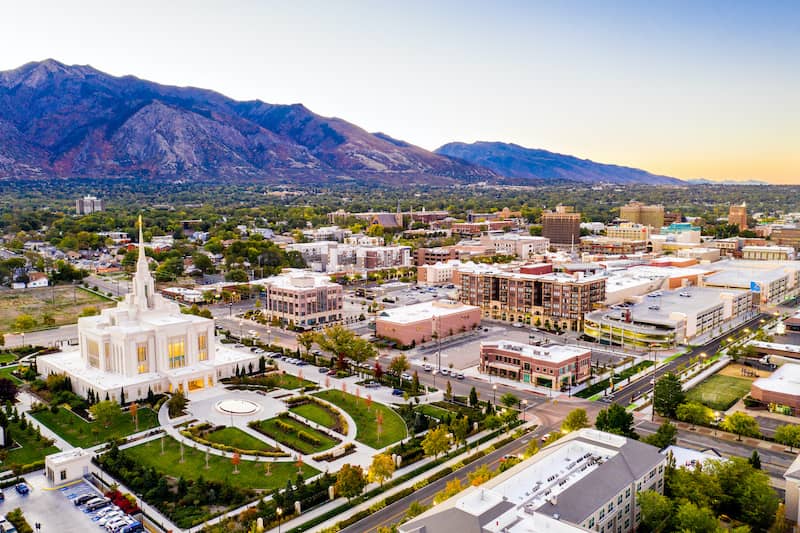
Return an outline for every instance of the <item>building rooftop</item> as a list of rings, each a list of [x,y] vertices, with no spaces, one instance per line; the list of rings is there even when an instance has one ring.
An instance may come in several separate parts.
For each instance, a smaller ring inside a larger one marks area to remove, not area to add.
[[[482,342],[480,347],[490,347],[502,350],[511,351],[518,353],[523,356],[550,362],[558,363],[569,360],[589,352],[590,350],[579,346],[561,345],[555,344],[543,346],[538,346],[507,340],[490,342]]]
[[[778,368],[770,377],[760,378],[754,381],[752,386],[760,389],[766,391],[774,392],[796,396],[800,396],[800,364],[795,364],[787,363]]]
[[[478,487],[472,488],[430,510],[400,527],[401,532],[448,533],[455,531],[461,533],[555,531],[585,531],[577,526],[625,488],[667,460],[655,447],[627,438],[591,429],[584,429],[570,434],[535,455]],[[548,519],[555,519],[557,523],[549,523]]]
[[[310,289],[314,289],[326,287],[340,287],[339,285],[331,281],[329,275],[311,272],[312,271],[297,269],[286,269],[279,275],[252,281],[251,285],[268,285],[274,288],[294,290]]]
[[[479,307],[464,304],[455,301],[447,300],[434,300],[401,307],[383,310],[377,320],[387,321],[402,324],[406,324],[428,320],[434,317],[439,317],[476,310]]]

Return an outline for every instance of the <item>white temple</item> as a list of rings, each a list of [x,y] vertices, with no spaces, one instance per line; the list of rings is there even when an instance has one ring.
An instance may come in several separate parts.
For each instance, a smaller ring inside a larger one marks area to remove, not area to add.
[[[180,312],[179,305],[156,293],[143,246],[142,220],[139,216],[139,248],[136,272],[132,281],[132,290],[116,307],[103,310],[99,316],[81,317],[78,321],[79,350],[62,352],[38,358],[37,364],[40,374],[63,373],[71,377],[74,392],[86,397],[91,388],[102,399],[108,396],[120,400],[120,392],[124,391],[124,400],[129,401],[146,397],[150,388],[155,393],[179,391],[186,393],[214,385],[218,379],[233,376],[237,367],[257,366],[259,355],[215,345],[214,320]]]

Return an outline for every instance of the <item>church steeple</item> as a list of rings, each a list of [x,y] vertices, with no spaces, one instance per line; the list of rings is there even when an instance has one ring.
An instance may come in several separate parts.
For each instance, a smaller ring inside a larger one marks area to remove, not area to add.
[[[150,273],[144,247],[143,228],[142,216],[140,214],[138,219],[139,233],[138,255],[136,272],[133,279],[133,295],[134,305],[140,309],[153,308],[154,281]]]

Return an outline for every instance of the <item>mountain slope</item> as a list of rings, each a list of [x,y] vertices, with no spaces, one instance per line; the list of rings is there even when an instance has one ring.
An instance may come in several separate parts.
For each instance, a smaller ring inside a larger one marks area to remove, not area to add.
[[[686,184],[675,178],[657,175],[635,168],[599,163],[567,155],[559,154],[543,150],[526,148],[518,145],[498,142],[476,142],[471,144],[454,142],[438,148],[435,153],[455,158],[479,166],[487,168],[516,182],[522,183],[532,180],[563,180],[587,183],[646,184]]]
[[[25,64],[16,70],[0,72],[0,178],[24,178],[48,176],[136,176],[156,178],[337,180],[342,178],[366,181],[375,179],[399,185],[412,182],[441,183],[493,179],[493,172],[383,136],[374,135],[341,119],[320,117],[301,105],[274,105],[259,101],[239,102],[209,90],[165,86],[130,76],[114,77],[87,66],[68,66],[53,60]]]

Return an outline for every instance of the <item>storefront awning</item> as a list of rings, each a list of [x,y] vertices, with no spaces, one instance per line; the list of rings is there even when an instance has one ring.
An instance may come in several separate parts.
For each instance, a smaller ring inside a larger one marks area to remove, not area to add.
[[[491,362],[486,364],[487,366],[512,372],[520,372],[520,368],[514,365],[507,364],[498,362]]]

